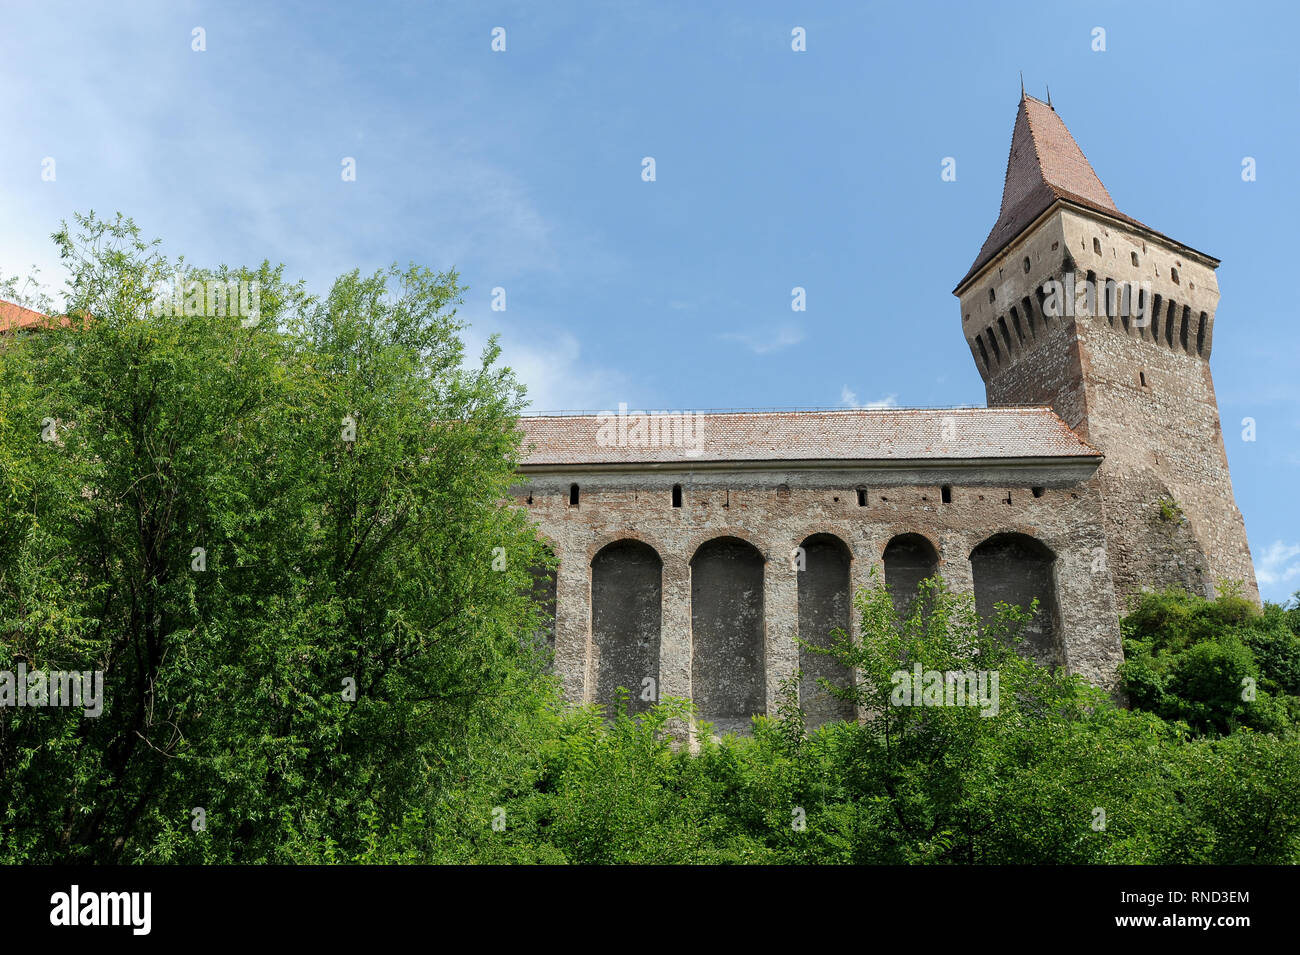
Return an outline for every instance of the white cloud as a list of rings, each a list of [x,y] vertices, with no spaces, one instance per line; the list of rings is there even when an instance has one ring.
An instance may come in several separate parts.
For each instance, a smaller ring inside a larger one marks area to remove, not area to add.
[[[765,354],[798,344],[804,340],[804,331],[799,327],[786,325],[773,330],[755,330],[751,332],[734,332],[724,333],[719,336],[722,340],[737,342],[747,347],[756,354]]]
[[[857,394],[844,384],[841,392],[840,405],[845,408],[876,410],[898,407],[897,394],[892,393],[880,399],[863,404],[859,403]]]
[[[151,10],[130,25],[93,5],[78,13],[73,44],[80,52],[51,77],[42,67],[42,51],[68,41],[70,27],[60,18],[30,14],[12,31],[23,39],[14,56],[0,57],[0,84],[17,106],[5,124],[9,140],[24,145],[0,157],[0,208],[6,209],[6,233],[0,241],[0,272],[25,273],[31,263],[58,264],[47,235],[75,210],[132,214],[147,238],[162,236],[165,250],[197,264],[285,262],[290,279],[304,278],[322,294],[337,275],[359,266],[363,274],[396,260],[459,268],[463,276],[490,275],[489,286],[527,273],[566,276],[573,261],[582,261],[586,276],[617,270],[620,261],[602,235],[582,235],[550,215],[527,179],[493,149],[502,129],[513,129],[509,116],[472,106],[465,97],[440,102],[416,124],[409,123],[409,102],[369,95],[332,50],[306,35],[296,36],[294,76],[280,93],[293,109],[249,105],[260,79],[280,74],[262,71],[262,41],[218,43],[223,18],[260,37],[283,35],[289,24],[275,10],[228,12],[207,23],[210,52],[191,52],[188,26],[178,35],[170,3],[145,1]],[[357,181],[344,184],[339,176],[342,156],[357,158]],[[42,183],[40,159],[47,154],[57,159],[57,181]],[[124,58],[121,51],[143,49],[157,55]]]
[[[1300,544],[1287,544],[1280,540],[1276,540],[1266,548],[1256,561],[1256,577],[1262,591],[1269,591],[1264,595],[1266,599],[1275,596],[1279,599],[1285,599],[1300,586]]]
[[[486,311],[476,322],[461,311],[457,317],[470,323],[462,333],[466,365],[474,366],[490,333],[498,333],[502,352],[498,362],[511,368],[520,382],[527,386],[528,412],[601,409],[615,406],[612,396],[623,392],[622,376],[610,370],[594,366],[589,359],[583,359],[580,340],[570,333],[539,335],[536,327],[527,333],[516,328],[497,314],[490,317]]]

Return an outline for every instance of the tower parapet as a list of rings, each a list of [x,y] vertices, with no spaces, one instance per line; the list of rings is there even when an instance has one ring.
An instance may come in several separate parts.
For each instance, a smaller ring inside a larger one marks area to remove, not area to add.
[[[1219,291],[1215,271],[1220,261],[1168,237],[1120,212],[1053,107],[1024,95],[1017,114],[999,218],[968,273],[954,291],[960,301],[963,333],[985,384],[989,405],[1046,404],[1107,458],[1099,471],[1108,542],[1108,569],[1121,596],[1173,584],[1210,596],[1223,581],[1239,581],[1248,597],[1259,598],[1243,521],[1234,499],[1209,363]]]

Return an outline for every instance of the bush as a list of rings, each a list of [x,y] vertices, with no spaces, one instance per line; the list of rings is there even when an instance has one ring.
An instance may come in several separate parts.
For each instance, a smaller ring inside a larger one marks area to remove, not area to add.
[[[1230,591],[1212,601],[1173,590],[1141,595],[1122,624],[1125,658],[1120,675],[1132,705],[1170,720],[1183,721],[1197,734],[1226,734],[1241,726],[1275,733],[1296,725],[1300,714],[1300,636],[1294,628],[1295,616],[1277,605],[1267,605],[1262,612],[1249,601]]]
[[[1293,731],[1270,735],[1243,729],[1223,738],[1194,738],[1188,726],[1141,710],[1127,711],[1081,680],[1038,666],[1015,652],[1028,612],[1004,605],[982,626],[969,596],[954,596],[933,580],[905,618],[897,619],[889,593],[877,585],[858,595],[864,641],[856,647],[841,633],[826,650],[861,671],[857,685],[835,689],[865,707],[863,722],[829,724],[809,734],[789,683],[776,714],[754,718],[752,737],[714,740],[707,726],[697,725],[693,748],[670,730],[691,715],[683,701],[666,701],[637,719],[620,709],[608,719],[594,706],[554,712],[535,781],[502,797],[508,828],[487,838],[477,836],[485,861],[557,859],[575,863],[759,863],[792,864],[952,863],[1079,864],[1300,862],[1300,749]],[[918,664],[925,670],[997,670],[1000,678],[997,716],[975,706],[895,706],[899,674]],[[1187,665],[1188,674],[1237,673],[1232,653],[1224,664]],[[1216,609],[1242,622],[1239,606]]]

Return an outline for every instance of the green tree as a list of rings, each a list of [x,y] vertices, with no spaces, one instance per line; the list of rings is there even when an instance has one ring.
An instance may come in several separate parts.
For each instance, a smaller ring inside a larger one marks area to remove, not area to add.
[[[269,861],[374,858],[377,845],[394,843],[413,853],[432,839],[438,813],[518,744],[513,737],[554,694],[527,634],[541,622],[528,596],[528,567],[545,559],[524,514],[501,506],[515,477],[523,393],[491,342],[476,365],[465,361],[454,308],[461,298],[456,275],[414,267],[344,275],[319,299],[271,267],[203,270],[168,261],[127,219],[101,220],[90,214],[54,236],[71,274],[65,305],[72,322],[0,347],[0,668],[103,671],[103,715],[53,708],[0,710],[0,857],[7,861]],[[156,314],[154,285],[179,273],[185,281],[257,283],[260,322],[215,313],[202,295],[194,314]],[[57,440],[42,440],[42,421],[56,420]]]
[[[1120,673],[1132,704],[1169,720],[1183,720],[1198,734],[1226,734],[1241,726],[1277,733],[1300,719],[1300,635],[1294,627],[1294,618],[1283,608],[1269,603],[1262,610],[1236,593],[1228,592],[1212,600],[1174,590],[1140,595],[1122,624],[1126,657]]]

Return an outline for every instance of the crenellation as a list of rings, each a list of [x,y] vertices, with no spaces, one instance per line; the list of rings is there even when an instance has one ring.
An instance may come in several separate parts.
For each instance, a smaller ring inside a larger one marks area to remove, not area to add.
[[[1094,174],[1093,206],[1046,195],[1042,212],[1009,237],[1006,246],[973,271],[957,290],[965,326],[977,328],[995,304],[1022,295],[1044,300],[1044,282],[1057,281],[1067,290],[1065,305],[1075,313],[1058,320],[1057,333],[1009,362],[975,362],[984,378],[990,406],[1023,402],[1046,402],[1107,457],[1100,471],[1110,537],[1123,544],[1114,555],[1117,590],[1125,598],[1140,587],[1174,584],[1213,594],[1220,579],[1240,581],[1250,597],[1259,599],[1243,524],[1234,500],[1209,366],[1215,314],[1219,297],[1215,259],[1161,235],[1118,212]],[[1162,535],[1134,530],[1133,515],[1154,505],[1153,494],[1178,500],[1189,524],[1190,542],[1202,555],[1196,567],[1171,563]],[[1051,108],[1027,99],[1017,120],[1017,135],[1036,135],[1033,127],[1060,124]],[[1048,274],[1004,269],[1000,263],[1013,260],[1045,263]],[[990,304],[981,292],[993,273],[1002,277]],[[1007,177],[1044,175],[1009,168]],[[1118,299],[1119,317],[1105,307]]]

